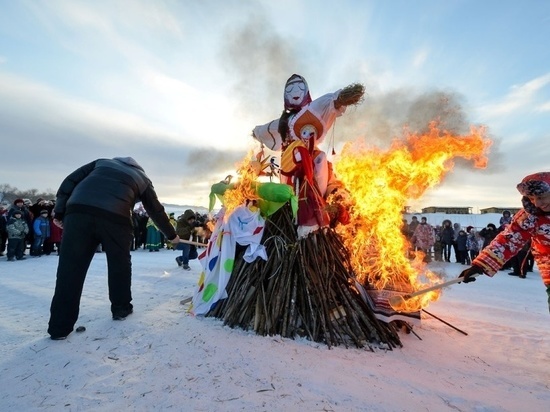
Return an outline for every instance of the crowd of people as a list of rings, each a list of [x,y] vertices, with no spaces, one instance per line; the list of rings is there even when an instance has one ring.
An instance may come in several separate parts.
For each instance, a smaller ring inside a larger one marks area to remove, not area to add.
[[[27,248],[31,256],[49,255],[53,252],[59,252],[61,242],[62,230],[52,225],[52,218],[55,201],[47,200],[40,198],[33,203],[28,199],[16,198],[11,205],[6,202],[0,203],[0,256],[4,256],[7,250],[7,261],[25,260]]]
[[[446,219],[439,225],[432,226],[423,215],[418,221],[418,216],[413,216],[410,223],[403,217],[403,233],[411,244],[410,257],[414,256],[416,252],[421,251],[425,262],[429,263],[433,260],[440,262],[450,262],[453,257],[455,262],[465,265],[470,265],[483,249],[489,245],[497,235],[503,231],[512,221],[512,214],[508,211],[504,211],[499,221],[499,227],[491,222],[482,228],[476,228],[472,226],[462,227],[460,223]],[[519,253],[506,262],[502,269],[512,270],[509,275],[525,278],[527,273],[533,270],[534,261],[530,248],[530,242],[528,242]]]
[[[17,198],[11,205],[5,201],[0,204],[0,256],[7,254],[7,261],[23,260],[28,255],[38,257],[54,253],[59,254],[63,230],[53,224],[55,201],[39,198],[33,203],[28,199]],[[459,223],[446,219],[439,225],[432,226],[425,217],[413,216],[410,222],[403,218],[403,233],[411,245],[411,257],[417,251],[422,251],[425,261],[451,262],[452,257],[456,263],[469,265],[490,242],[512,222],[512,214],[508,211],[504,211],[497,227],[493,222],[482,228],[467,227],[463,228]],[[175,259],[178,266],[185,270],[190,270],[189,261],[197,257],[197,244],[206,243],[210,234],[209,216],[189,209],[176,218],[175,213],[169,213],[170,222],[182,240],[191,242],[181,243],[175,246],[165,239],[163,234],[148,215],[142,205],[138,204],[132,212],[133,235],[130,250],[146,249],[153,253],[163,248],[181,251],[181,255]],[[529,241],[519,253],[504,265],[503,269],[511,269],[510,275],[525,278],[527,273],[533,270],[533,258]],[[101,253],[101,245],[97,251]]]
[[[35,257],[53,254],[59,255],[63,230],[53,223],[54,215],[55,199],[49,200],[38,198],[34,203],[29,199],[17,198],[11,203],[3,200],[0,204],[0,257],[7,256],[7,261],[25,260],[28,256]],[[131,251],[142,249],[151,251],[158,251],[163,248],[178,250],[182,250],[182,246],[174,246],[166,240],[163,234],[148,215],[142,205],[138,203],[132,213],[133,236],[131,243]],[[181,238],[201,244],[206,243],[209,237],[210,217],[206,214],[201,214],[190,209],[177,217],[173,212],[169,213],[169,218],[172,225],[177,231],[188,218],[184,218],[185,213],[193,215],[193,226],[189,233],[183,233]],[[189,245],[191,259],[196,258],[196,246]],[[190,270],[189,266],[180,263],[180,259],[178,256],[177,263],[186,270]],[[101,252],[103,248],[99,246],[96,252]]]

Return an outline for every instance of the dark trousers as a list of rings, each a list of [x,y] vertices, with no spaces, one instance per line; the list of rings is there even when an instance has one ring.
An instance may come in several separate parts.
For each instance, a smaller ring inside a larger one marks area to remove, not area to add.
[[[7,231],[0,231],[0,253],[3,253],[6,249],[7,241],[8,237],[7,235]],[[0,216],[0,220],[4,218]]]
[[[528,252],[523,250],[520,250],[511,260],[511,261],[513,272],[519,275],[526,275],[528,268],[528,263],[526,259],[528,254]]]
[[[10,238],[8,239],[7,250],[7,255],[8,259],[13,258],[20,259],[24,256],[25,244],[25,240],[20,238]]]
[[[130,248],[132,236],[132,227],[114,223],[104,218],[82,213],[73,213],[66,216],[64,220],[64,229],[59,258],[55,291],[50,308],[50,318],[48,332],[52,335],[59,335],[66,336],[71,332],[78,318],[80,301],[87,271],[98,246],[100,243],[107,257],[109,298],[111,302],[111,310],[129,305],[132,299],[131,292],[131,261]]]
[[[468,258],[468,254],[467,250],[457,250],[457,255],[456,257],[457,263],[465,264],[466,263]]]
[[[450,262],[451,250],[452,245],[448,243],[442,243],[443,253],[444,260],[447,262]]]

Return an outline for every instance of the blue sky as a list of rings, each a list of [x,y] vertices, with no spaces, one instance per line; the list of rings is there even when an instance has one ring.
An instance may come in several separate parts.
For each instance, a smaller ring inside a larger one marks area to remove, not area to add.
[[[412,206],[471,206],[476,210],[492,206],[514,207],[520,205],[515,186],[528,173],[548,171],[550,107],[550,2],[539,0],[516,1],[502,0],[337,1],[183,1],[77,1],[23,1],[0,0],[0,181],[22,189],[56,189],[67,174],[83,164],[100,157],[131,156],[144,166],[163,202],[207,206],[209,186],[235,170],[234,165],[257,146],[250,136],[252,128],[280,116],[284,83],[293,72],[307,78],[313,99],[358,81],[366,86],[367,98],[337,121],[334,133],[336,145],[362,136],[367,142],[384,147],[406,125],[420,129],[437,116],[458,130],[483,123],[494,141],[487,169],[481,171],[461,161],[442,183]]]

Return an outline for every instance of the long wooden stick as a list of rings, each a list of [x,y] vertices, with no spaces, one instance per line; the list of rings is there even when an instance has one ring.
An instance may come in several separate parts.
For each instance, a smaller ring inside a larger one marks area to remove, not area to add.
[[[399,307],[406,302],[405,301],[417,296],[419,296],[428,292],[440,289],[449,286],[453,284],[462,282],[464,278],[458,277],[454,279],[443,283],[442,283],[408,294],[402,296],[398,295],[391,296],[388,300],[389,303],[394,309]],[[470,277],[476,277],[481,274],[474,274]]]
[[[206,247],[209,245],[201,243],[188,240],[180,239],[179,242],[180,243],[188,244],[197,246],[202,247]]]
[[[442,319],[435,315],[429,312],[424,309],[422,309],[422,311],[438,320],[448,326],[467,336],[469,334],[464,331],[456,327]]]
[[[421,295],[431,291],[443,288],[449,286],[453,284],[462,282],[463,278],[458,277],[456,278],[451,280],[440,284],[437,284],[433,286],[405,295],[404,298],[407,299]],[[475,274],[470,277],[475,277],[481,275],[479,274]]]

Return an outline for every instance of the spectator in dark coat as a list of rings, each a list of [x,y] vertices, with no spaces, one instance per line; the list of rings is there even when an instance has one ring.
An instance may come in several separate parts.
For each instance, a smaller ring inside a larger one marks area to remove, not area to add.
[[[457,262],[463,264],[467,264],[469,260],[468,257],[467,241],[468,237],[465,231],[464,230],[460,230],[459,232],[456,240],[458,256],[457,254]]]
[[[442,227],[440,233],[442,249],[443,249],[443,257],[446,262],[450,262],[451,250],[454,240],[454,231],[450,220],[447,219],[442,222]]]
[[[478,233],[483,238],[483,242],[482,249],[489,245],[494,238],[495,238],[498,233],[498,231],[495,225],[491,223],[490,223]]]
[[[54,212],[54,223],[63,228],[63,235],[59,259],[55,292],[51,304],[48,332],[53,340],[65,339],[71,332],[78,317],[80,300],[87,271],[99,243],[107,256],[109,298],[111,302],[111,312],[114,320],[122,320],[133,312],[131,289],[131,256],[130,251],[133,235],[131,211],[138,200],[141,200],[145,209],[158,226],[174,244],[179,244],[179,238],[169,221],[164,208],[158,200],[152,184],[142,168],[133,158],[98,159],[82,166],[65,178],[58,190]]]

